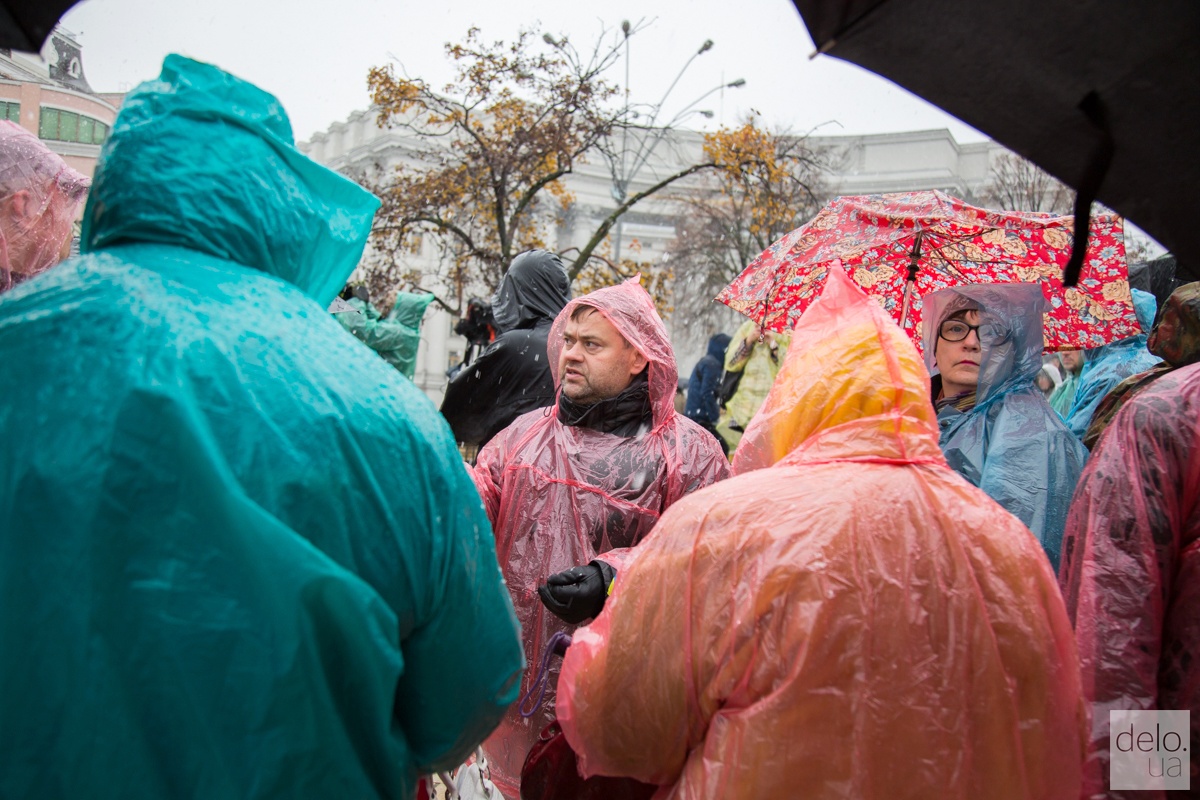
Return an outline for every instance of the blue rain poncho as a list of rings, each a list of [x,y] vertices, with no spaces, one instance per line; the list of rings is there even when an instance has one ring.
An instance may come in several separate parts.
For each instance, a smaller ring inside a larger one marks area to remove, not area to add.
[[[0,797],[176,798],[381,797],[412,799],[417,772],[453,766],[489,732],[516,694],[522,658],[516,622],[499,572],[486,516],[447,428],[428,399],[384,362],[371,356],[324,311],[361,255],[377,200],[294,150],[288,121],[275,98],[212,67],[171,55],[158,78],[128,95],[103,152],[84,221],[84,255],[55,267],[0,299],[0,598]]]
[[[923,341],[926,364],[936,374],[934,358],[940,322],[963,308],[978,308],[982,333],[991,327],[995,334],[981,336],[980,367],[975,406],[965,412],[948,403],[938,411],[940,443],[949,465],[1019,519],[1035,534],[1056,570],[1059,562],[1062,535],[1072,495],[1088,453],[1051,407],[1033,381],[1042,364],[1044,299],[1039,285],[1030,284],[986,284],[942,290],[924,298],[924,319],[937,323],[924,328]]]
[[[1097,408],[1108,392],[1126,378],[1156,366],[1161,360],[1146,348],[1148,333],[1144,333],[1086,351],[1086,362],[1080,375],[1071,408],[1065,418],[1071,431],[1082,440]],[[1155,316],[1156,302],[1154,295],[1134,288],[1132,292],[1135,311],[1143,331],[1149,332]]]

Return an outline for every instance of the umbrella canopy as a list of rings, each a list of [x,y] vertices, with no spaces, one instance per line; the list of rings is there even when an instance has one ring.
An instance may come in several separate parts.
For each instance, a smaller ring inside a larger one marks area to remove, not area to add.
[[[939,289],[977,283],[1040,283],[1050,308],[1044,319],[1047,350],[1083,349],[1141,333],[1128,286],[1121,218],[1107,214],[1092,218],[1089,244],[1079,286],[1064,289],[1060,278],[1071,249],[1073,218],[1034,212],[988,211],[935,190],[909,193],[839,197],[823,208],[812,221],[781,238],[751,263],[716,299],[774,331],[788,330],[819,294],[830,269],[843,269],[859,286],[875,297],[920,347],[922,297]],[[905,314],[906,286],[910,281],[911,303]]]
[[[1194,191],[1200,180],[1200,86],[1200,5],[1191,0],[1122,1],[1024,0],[971,4],[968,11],[956,0],[793,0],[820,52],[842,58],[881,75],[937,105],[1035,163],[1058,178],[1122,213],[1179,256],[1200,252],[1200,228],[1194,221]]]
[[[35,53],[40,51],[50,33],[59,20],[79,0],[0,0],[0,48],[13,49]]]

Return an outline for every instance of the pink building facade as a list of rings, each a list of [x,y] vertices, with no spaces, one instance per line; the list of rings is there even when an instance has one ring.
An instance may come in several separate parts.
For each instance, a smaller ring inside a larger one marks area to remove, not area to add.
[[[89,177],[94,173],[101,147],[115,119],[123,94],[94,93],[83,74],[80,46],[68,32],[56,28],[39,55],[0,50],[0,118],[14,121],[41,138],[48,148],[61,155],[69,165]]]

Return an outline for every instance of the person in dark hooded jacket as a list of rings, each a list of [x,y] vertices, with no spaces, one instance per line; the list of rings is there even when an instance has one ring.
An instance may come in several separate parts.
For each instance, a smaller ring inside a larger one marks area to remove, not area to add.
[[[724,452],[728,453],[728,446],[715,430],[720,414],[718,395],[724,371],[723,364],[725,353],[731,340],[729,334],[717,333],[710,338],[706,355],[698,361],[693,370],[688,385],[685,415],[715,436]]]
[[[547,339],[553,320],[570,299],[569,280],[562,262],[556,254],[541,250],[532,250],[516,256],[491,301],[498,336],[477,359],[460,371],[448,385],[441,410],[459,442],[481,447],[518,417],[528,411],[552,405],[555,399],[554,381],[547,357]]]

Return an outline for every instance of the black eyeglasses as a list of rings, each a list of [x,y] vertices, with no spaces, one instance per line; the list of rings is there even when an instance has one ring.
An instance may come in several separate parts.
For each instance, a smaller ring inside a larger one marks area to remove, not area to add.
[[[939,328],[939,337],[949,342],[956,343],[965,340],[969,335],[974,330],[980,343],[997,341],[1003,338],[1007,332],[1003,326],[993,321],[985,321],[977,325],[971,325],[959,319],[951,319],[943,321]]]

